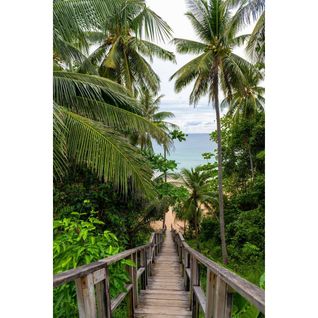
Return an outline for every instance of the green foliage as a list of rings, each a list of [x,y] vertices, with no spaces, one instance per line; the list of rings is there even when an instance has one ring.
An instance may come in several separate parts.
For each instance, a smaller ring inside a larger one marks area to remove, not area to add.
[[[129,143],[126,135],[139,134],[147,134],[148,138],[153,138],[160,142],[170,140],[164,130],[144,117],[139,104],[133,97],[133,91],[145,87],[156,92],[159,88],[159,79],[143,55],[151,60],[153,56],[174,61],[174,55],[155,44],[141,39],[166,39],[170,37],[171,29],[160,17],[146,6],[144,1],[107,0],[73,1],[55,0],[53,7],[53,28],[54,90],[53,94],[54,104],[54,178],[60,181],[67,173],[70,162],[74,161],[78,164],[86,166],[96,173],[100,179],[109,181],[122,192],[126,194],[133,189],[139,190],[148,195],[154,195],[150,180],[151,170],[144,157],[140,154],[140,150]],[[93,43],[98,43],[98,49],[87,58],[88,50]],[[95,66],[99,67],[99,74]]]
[[[152,168],[152,169],[156,170],[160,172],[166,172],[170,170],[173,171],[177,168],[177,164],[175,160],[169,160],[165,158],[160,154],[153,154],[155,153],[145,151],[144,154],[147,158],[149,161]]]
[[[98,260],[118,253],[121,249],[118,243],[117,237],[109,231],[101,229],[104,223],[99,220],[95,211],[89,213],[83,212],[84,213],[72,212],[68,218],[56,219],[53,225],[54,236],[53,249],[53,259],[54,273],[62,272],[82,265],[91,263]],[[76,298],[74,283],[66,284],[54,289],[54,317],[71,317],[76,316],[77,311]],[[125,262],[121,262],[110,267],[110,277],[111,293],[113,296],[124,290],[125,283],[129,280],[128,276],[124,268]],[[81,219],[85,216],[86,220]]]
[[[188,136],[188,135],[179,130],[175,129],[174,130],[170,132],[170,135],[173,140],[177,139],[180,142],[185,141],[187,136]]]
[[[87,169],[82,168],[78,166],[73,166],[70,171],[67,178],[65,178],[63,183],[56,183],[54,189],[54,214],[55,218],[62,218],[67,217],[71,211],[88,212],[93,208],[97,213],[97,218],[105,223],[103,230],[109,230],[118,237],[120,245],[126,248],[138,245],[143,244],[149,239],[151,230],[149,224],[152,221],[158,220],[162,217],[164,209],[157,197],[150,199],[146,198],[144,195],[129,191],[125,197],[116,191],[111,183],[103,183],[92,173]],[[86,215],[80,215],[83,220],[87,219]],[[89,202],[84,203],[84,200],[89,200]]]

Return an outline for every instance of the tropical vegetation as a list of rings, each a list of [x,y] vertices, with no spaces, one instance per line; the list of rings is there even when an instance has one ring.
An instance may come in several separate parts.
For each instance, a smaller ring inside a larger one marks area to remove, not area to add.
[[[265,228],[265,91],[263,84],[265,73],[265,0],[185,0],[189,9],[186,13],[198,40],[174,38],[172,28],[142,0],[53,0],[53,161],[54,191],[53,258],[54,274],[86,264],[147,242],[152,230],[151,223],[160,220],[165,227],[165,213],[171,208],[179,220],[183,221],[184,236],[191,245],[210,258],[264,288]],[[210,133],[211,151],[201,155],[208,163],[187,169],[179,169],[176,161],[169,158],[175,143],[187,141],[187,135],[173,123],[174,113],[160,109],[163,96],[160,91],[160,79],[153,67],[154,58],[175,64],[175,55],[162,46],[170,40],[179,54],[192,54],[193,58],[170,76],[177,93],[191,85],[189,104],[196,106],[205,99],[215,111],[216,129]],[[54,317],[75,317],[77,313],[75,285],[68,284],[54,289]],[[111,293],[113,297],[123,291],[128,278],[124,266],[135,266],[132,262],[123,261],[111,267]],[[241,299],[235,298],[233,318],[261,317],[257,310]],[[119,306],[114,317],[125,317],[126,313]],[[244,34],[244,28],[252,23],[254,28],[251,34]],[[246,52],[245,57],[238,55],[236,49],[242,45]],[[162,148],[162,154],[154,152],[154,142]],[[216,151],[212,152],[212,143],[218,144]],[[176,178],[181,184],[174,183]]]

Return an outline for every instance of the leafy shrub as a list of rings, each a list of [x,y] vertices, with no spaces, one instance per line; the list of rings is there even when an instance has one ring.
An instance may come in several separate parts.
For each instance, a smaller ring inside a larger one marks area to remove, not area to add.
[[[102,231],[101,228],[105,224],[96,218],[96,212],[92,211],[87,216],[86,212],[82,213],[72,212],[68,218],[59,219],[54,221],[53,227],[54,231],[53,254],[54,273],[62,272],[82,265],[87,264],[118,253],[121,249],[115,235],[109,231]],[[54,317],[73,317],[77,315],[76,294],[74,283],[66,284],[54,289]],[[110,266],[110,277],[111,293],[113,297],[123,290],[125,285],[129,279],[124,267],[125,264],[132,265],[130,262],[123,261]],[[85,216],[88,220],[81,220]]]
[[[220,244],[219,225],[219,224],[218,220],[214,217],[204,217],[200,225],[200,241],[203,242],[207,241],[212,240],[218,245]]]

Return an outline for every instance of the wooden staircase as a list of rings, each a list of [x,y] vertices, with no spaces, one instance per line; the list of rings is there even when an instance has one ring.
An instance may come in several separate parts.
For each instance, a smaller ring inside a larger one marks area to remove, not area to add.
[[[172,232],[163,230],[152,234],[148,244],[134,248],[80,267],[55,275],[53,279],[54,288],[74,281],[76,289],[79,318],[112,318],[114,313],[123,300],[127,298],[127,314],[124,318],[151,318],[175,318],[188,317],[199,318],[201,311],[205,318],[230,318],[234,293],[238,293],[256,307],[260,312],[265,313],[265,292],[261,289],[206,257],[188,245],[181,234],[172,228]],[[110,279],[109,266],[125,259],[132,261],[137,265],[126,267],[130,279],[125,290],[112,299],[110,295]],[[206,287],[201,286],[202,279],[206,279]]]
[[[155,261],[155,263],[152,268],[152,275],[148,280],[148,285],[146,290],[141,291],[138,305],[135,311],[135,317],[153,318],[160,317],[170,318],[185,317],[191,317],[192,313],[189,309],[189,292],[186,292],[184,288],[184,282],[180,272],[179,260],[172,238],[171,231],[166,231],[166,238],[163,244],[161,252]]]

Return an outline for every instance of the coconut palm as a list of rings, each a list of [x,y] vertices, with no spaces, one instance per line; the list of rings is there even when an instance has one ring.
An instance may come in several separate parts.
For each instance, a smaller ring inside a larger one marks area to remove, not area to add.
[[[211,200],[212,194],[210,188],[209,180],[211,179],[211,175],[198,167],[194,169],[193,168],[189,169],[183,168],[179,175],[185,186],[189,191],[189,197],[184,201],[181,209],[178,209],[179,212],[177,216],[178,217],[188,221],[190,225],[193,224],[195,234],[195,238],[198,239],[199,230],[199,226],[203,210],[201,209],[204,207],[209,210],[211,210]]]
[[[97,47],[82,66],[81,71],[85,71],[85,66],[87,61],[98,66],[98,72],[100,76],[109,78],[123,85],[130,91],[135,94],[140,87],[146,87],[152,92],[157,93],[160,86],[160,80],[158,76],[152,68],[149,62],[152,62],[154,56],[164,60],[175,61],[174,54],[164,49],[151,41],[156,40],[162,40],[169,39],[171,35],[171,30],[167,23],[160,18],[157,14],[147,7],[144,0],[117,0],[105,15],[101,17],[96,28],[87,33],[88,39]]]
[[[135,99],[131,97],[129,91],[122,86],[110,80],[101,77],[65,71],[71,65],[82,58],[81,45],[85,45],[84,31],[98,21],[98,4],[106,8],[101,0],[80,1],[64,0],[56,0],[54,4],[54,26],[53,30],[55,67],[58,70],[53,73],[54,95],[54,121],[54,175],[58,180],[66,173],[69,160],[85,165],[95,171],[98,176],[114,183],[122,192],[127,193],[129,187],[151,193],[152,188],[150,180],[151,176],[151,170],[138,148],[132,146],[124,136],[130,133],[148,133],[151,137],[161,141],[168,138],[165,132],[142,116],[141,109]],[[90,19],[84,17],[88,15]]]
[[[189,11],[185,14],[190,20],[195,31],[201,41],[194,41],[183,39],[173,39],[179,53],[187,53],[198,54],[198,56],[182,67],[170,78],[176,78],[175,85],[176,92],[180,91],[194,80],[194,86],[190,96],[190,103],[196,105],[201,97],[207,94],[216,112],[218,151],[218,179],[219,201],[220,227],[223,263],[227,263],[228,259],[225,236],[222,177],[222,155],[219,98],[220,87],[226,96],[231,96],[234,87],[239,88],[245,80],[244,70],[253,66],[247,61],[233,52],[233,49],[247,39],[248,35],[237,35],[239,28],[237,23],[232,20],[229,4],[225,1],[219,0],[187,0]]]
[[[264,96],[265,88],[258,85],[262,79],[261,74],[257,71],[252,69],[248,69],[244,71],[245,75],[245,81],[240,89],[236,89],[232,92],[231,96],[227,96],[221,103],[221,108],[223,109],[228,108],[228,113],[235,121],[239,121],[241,118],[248,119],[254,117],[257,112],[264,110],[265,100]]]

